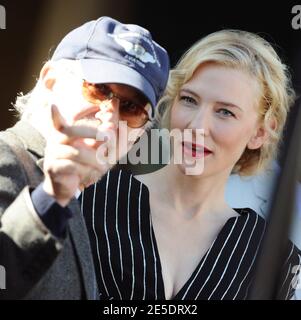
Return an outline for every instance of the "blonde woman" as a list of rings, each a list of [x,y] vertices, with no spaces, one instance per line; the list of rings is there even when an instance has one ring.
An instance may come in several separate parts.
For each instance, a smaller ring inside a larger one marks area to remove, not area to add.
[[[246,299],[251,286],[258,249],[265,231],[265,220],[250,208],[230,208],[225,199],[225,186],[229,176],[233,171],[242,175],[250,175],[261,171],[275,157],[288,111],[294,97],[287,70],[270,44],[257,35],[242,31],[226,30],[208,35],[190,48],[171,72],[167,89],[158,107],[157,119],[162,126],[171,130],[192,131],[192,139],[174,138],[172,150],[181,150],[184,161],[177,163],[171,159],[170,163],[161,169],[151,173],[134,177],[130,172],[119,170],[111,171],[100,181],[86,190],[82,196],[82,206],[90,236],[101,297],[109,299]],[[283,299],[289,299],[294,291],[292,267],[300,263],[300,251],[290,242],[278,292]],[[202,172],[196,175],[187,175],[187,169],[201,159],[204,165]]]

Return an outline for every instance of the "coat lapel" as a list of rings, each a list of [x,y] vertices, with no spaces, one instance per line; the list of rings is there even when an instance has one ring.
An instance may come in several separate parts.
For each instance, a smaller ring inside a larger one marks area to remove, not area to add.
[[[98,299],[97,294],[98,290],[97,289],[94,267],[88,234],[86,227],[85,222],[82,215],[80,211],[80,207],[77,199],[73,198],[68,206],[69,208],[74,214],[73,218],[69,220],[70,232],[70,237],[72,238],[74,245],[76,249],[76,253],[78,256],[78,260],[80,265],[80,269],[82,273],[84,288],[88,299]]]

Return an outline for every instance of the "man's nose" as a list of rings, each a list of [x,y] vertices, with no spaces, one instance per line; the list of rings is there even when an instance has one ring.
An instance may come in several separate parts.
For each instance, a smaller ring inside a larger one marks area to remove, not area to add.
[[[114,97],[112,98],[102,102],[99,106],[99,110],[95,115],[95,117],[103,122],[112,122],[116,124],[117,126],[119,119],[119,106],[120,102],[118,98]]]

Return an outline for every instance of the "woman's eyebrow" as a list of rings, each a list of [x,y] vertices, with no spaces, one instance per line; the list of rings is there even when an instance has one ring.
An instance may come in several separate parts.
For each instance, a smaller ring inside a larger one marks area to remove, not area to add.
[[[184,92],[195,96],[198,97],[200,96],[197,94],[197,93],[190,89],[186,88],[182,88],[181,90],[180,88],[180,92]]]
[[[239,110],[243,111],[242,108],[235,104],[229,102],[221,101],[217,101],[218,104],[225,106],[234,108],[238,108]]]
[[[236,108],[242,111],[243,111],[242,108],[235,104],[229,102],[223,101],[217,101],[215,102],[221,105],[235,108]],[[186,88],[182,88],[180,91],[180,92],[185,93],[187,93],[199,98],[201,97],[194,91],[190,89]]]

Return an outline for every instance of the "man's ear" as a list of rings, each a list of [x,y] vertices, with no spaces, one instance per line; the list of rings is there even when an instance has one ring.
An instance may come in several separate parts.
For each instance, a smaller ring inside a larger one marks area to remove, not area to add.
[[[54,85],[56,81],[56,77],[53,64],[51,61],[49,61],[45,63],[40,72],[39,81],[45,88],[51,91],[52,91]]]
[[[247,145],[247,148],[250,149],[257,149],[261,147],[269,138],[269,134],[267,128],[263,125],[265,124],[261,124],[256,130],[256,131],[249,141]],[[271,119],[268,124],[271,129],[274,130],[276,129],[276,123],[275,119]]]

